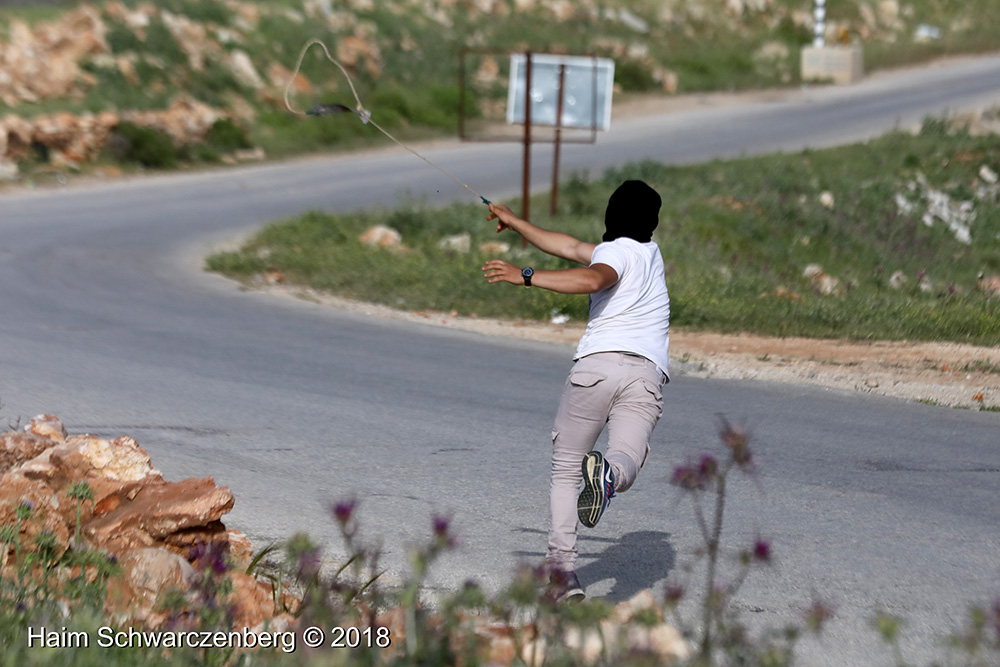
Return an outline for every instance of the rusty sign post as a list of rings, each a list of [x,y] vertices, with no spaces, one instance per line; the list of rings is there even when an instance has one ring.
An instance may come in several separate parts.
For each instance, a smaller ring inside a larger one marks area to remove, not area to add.
[[[508,53],[510,60],[508,79],[506,118],[508,125],[524,124],[520,139],[523,145],[522,188],[522,217],[527,219],[530,215],[531,143],[554,143],[553,181],[550,212],[554,216],[557,210],[559,167],[562,143],[595,143],[597,131],[609,129],[614,69],[614,61],[593,56],[571,56],[527,51],[518,53]],[[488,56],[502,52],[484,50],[467,50],[462,53],[460,68],[459,133],[462,141],[516,141],[511,135],[471,136],[466,127],[467,79],[466,61],[471,55]],[[552,132],[542,139],[537,131],[539,127],[550,128]],[[494,75],[500,70],[493,61]]]

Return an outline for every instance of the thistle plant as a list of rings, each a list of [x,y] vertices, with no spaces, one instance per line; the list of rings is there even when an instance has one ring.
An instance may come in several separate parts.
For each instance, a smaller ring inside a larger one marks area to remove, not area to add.
[[[669,483],[680,488],[691,502],[704,547],[699,551],[706,559],[703,597],[700,603],[700,635],[697,639],[695,665],[713,665],[715,651],[721,648],[738,659],[782,665],[791,663],[793,646],[799,635],[799,628],[789,626],[780,631],[767,633],[756,646],[750,641],[744,628],[730,611],[730,604],[753,568],[769,566],[773,560],[773,548],[769,541],[759,536],[749,545],[738,552],[739,571],[727,582],[722,582],[719,573],[727,489],[727,482],[734,471],[752,477],[756,471],[750,443],[750,433],[743,427],[732,424],[720,415],[719,437],[726,450],[725,456],[720,460],[709,452],[675,469]],[[665,590],[665,607],[673,613],[679,628],[689,636],[694,634],[679,613],[679,604],[685,596],[685,588],[671,581]],[[807,627],[818,633],[831,613],[827,606],[817,601],[806,615]]]
[[[23,601],[24,591],[24,578],[27,572],[27,566],[21,555],[21,544],[20,537],[21,527],[24,522],[30,519],[34,510],[34,504],[24,499],[15,510],[16,523],[14,529],[15,565],[17,568],[17,583],[18,597],[19,601]]]
[[[88,501],[94,502],[94,496],[93,491],[89,484],[83,481],[80,481],[73,484],[67,491],[67,497],[76,501],[76,531],[74,544],[79,545],[81,538],[81,511],[83,502]]]

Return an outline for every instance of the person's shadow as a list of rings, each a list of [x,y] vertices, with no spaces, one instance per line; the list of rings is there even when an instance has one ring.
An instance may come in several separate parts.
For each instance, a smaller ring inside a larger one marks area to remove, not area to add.
[[[656,583],[665,579],[675,566],[676,552],[670,542],[670,533],[660,531],[645,530],[628,533],[617,539],[581,535],[578,542],[579,556],[576,572],[584,588],[588,588],[597,583],[610,579],[614,582],[610,591],[604,597],[609,603],[618,603],[629,599],[642,590],[652,588]],[[537,552],[520,552],[516,554],[533,560],[545,555]],[[530,532],[542,532],[537,530],[525,529]]]

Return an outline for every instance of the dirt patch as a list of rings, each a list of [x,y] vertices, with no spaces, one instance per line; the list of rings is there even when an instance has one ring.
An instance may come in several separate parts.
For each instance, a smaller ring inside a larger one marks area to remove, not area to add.
[[[960,408],[1000,410],[1000,347],[986,347],[951,343],[865,342],[795,338],[773,338],[744,334],[718,334],[674,329],[671,333],[672,372],[697,377],[792,383],[867,393]],[[368,315],[466,330],[486,335],[545,341],[575,346],[586,324],[572,322],[561,324],[465,317],[434,311],[408,312],[321,294],[311,290],[271,286],[262,289],[268,293],[287,298],[296,298]]]

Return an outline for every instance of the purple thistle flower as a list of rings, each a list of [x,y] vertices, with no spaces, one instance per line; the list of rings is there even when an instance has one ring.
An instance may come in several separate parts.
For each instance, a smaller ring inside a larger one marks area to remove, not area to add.
[[[690,465],[683,465],[675,468],[670,481],[671,484],[686,490],[695,490],[700,488],[698,480],[698,474],[696,469]]]
[[[223,574],[229,569],[226,560],[226,546],[218,542],[207,543],[200,541],[191,549],[190,555],[191,559],[199,570],[206,573]]]
[[[753,560],[757,562],[766,563],[770,563],[771,559],[771,546],[769,542],[759,538],[755,543],[753,549]]]
[[[435,515],[432,522],[434,535],[440,545],[442,544],[450,548],[456,547],[457,541],[449,532],[450,524],[450,518],[439,515]]]
[[[299,557],[298,569],[300,573],[306,576],[314,576],[320,573],[321,566],[322,548],[318,546],[314,548],[305,550]]]
[[[753,468],[752,452],[749,447],[750,435],[744,427],[731,425],[724,417],[720,415],[721,424],[719,434],[721,440],[731,450],[732,460],[743,472],[750,472]]]
[[[705,490],[716,480],[718,469],[718,461],[709,454],[703,454],[697,464],[691,463],[676,467],[669,483],[685,490]]]
[[[331,507],[331,511],[336,521],[342,525],[346,525],[351,519],[357,503],[355,499],[346,499],[336,503]]]
[[[665,605],[670,608],[673,608],[677,606],[683,598],[685,593],[683,587],[677,584],[668,584],[664,593],[664,597]]]
[[[448,518],[436,514],[433,519],[433,530],[436,537],[446,537],[448,532],[450,522]]]
[[[825,622],[832,618],[834,614],[833,609],[821,600],[815,600],[812,604],[806,611],[806,623],[808,628],[818,635],[821,631]]]

